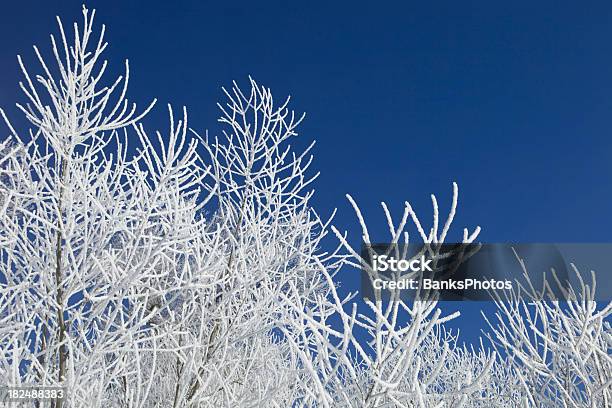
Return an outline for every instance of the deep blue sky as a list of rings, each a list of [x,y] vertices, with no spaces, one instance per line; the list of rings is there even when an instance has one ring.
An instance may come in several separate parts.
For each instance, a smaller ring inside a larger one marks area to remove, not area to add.
[[[222,95],[220,88],[235,79],[246,84],[247,74],[273,89],[278,99],[291,93],[294,109],[308,113],[301,132],[306,141],[317,139],[315,166],[321,171],[315,203],[323,215],[338,207],[337,225],[356,234],[358,225],[343,194],[351,192],[361,205],[380,241],[386,238],[379,202],[384,199],[399,216],[404,199],[412,201],[424,220],[431,215],[429,193],[436,193],[447,209],[452,180],[459,182],[461,195],[456,232],[464,226],[482,225],[484,241],[565,242],[610,241],[612,182],[612,5],[608,2],[483,2],[437,2],[432,5],[377,2],[323,2],[288,6],[285,1],[237,3],[188,1],[86,2],[97,9],[97,22],[107,24],[108,58],[117,70],[125,57],[130,59],[132,80],[129,95],[142,104],[157,96],[160,103],[150,121],[164,127],[164,103],[188,106],[192,127],[218,132],[216,102]],[[58,14],[68,23],[79,17],[81,1],[13,1],[3,4],[0,31],[0,104],[15,118],[14,101],[24,99],[18,92],[19,73],[15,56],[20,53],[33,64],[32,43],[48,48],[48,34],[56,31],[54,16]]]

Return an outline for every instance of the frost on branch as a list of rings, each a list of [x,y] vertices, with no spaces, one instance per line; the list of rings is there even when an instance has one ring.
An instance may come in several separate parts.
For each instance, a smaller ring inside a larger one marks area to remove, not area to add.
[[[96,41],[92,36],[93,14],[84,9],[82,28],[75,25],[74,43],[70,47],[60,22],[61,43],[51,37],[54,65],[48,65],[35,47],[43,73],[32,78],[19,58],[25,78],[22,88],[29,102],[19,106],[33,126],[27,139],[19,135],[6,120],[11,134],[2,147],[7,154],[0,161],[0,194],[3,204],[1,211],[0,284],[0,377],[3,383],[14,385],[32,383],[47,385],[63,384],[69,388],[68,406],[104,406],[111,392],[121,389],[126,406],[146,401],[153,373],[160,369],[158,364],[143,366],[147,351],[159,349],[169,336],[156,326],[170,311],[168,305],[176,296],[176,283],[187,286],[197,284],[194,270],[205,255],[188,241],[197,236],[204,222],[197,214],[199,208],[197,184],[207,172],[195,152],[196,142],[187,140],[186,114],[176,123],[172,118],[168,135],[161,137],[157,146],[137,122],[149,108],[141,114],[125,100],[128,73],[126,64],[126,76],[104,86],[103,73],[107,64],[99,59],[106,45],[103,41],[104,27]],[[139,134],[138,154],[128,155],[128,133]]]
[[[457,317],[458,313],[444,316],[438,306],[438,292],[421,293],[413,302],[404,301],[398,290],[392,291],[388,299],[383,299],[380,289],[374,289],[374,300],[365,299],[366,310],[351,314],[352,326],[356,329],[350,335],[355,354],[347,358],[347,366],[342,368],[343,382],[334,393],[342,395],[345,403],[354,406],[462,406],[482,393],[496,355],[482,351],[474,354],[456,345],[456,339],[444,329],[443,323]],[[455,183],[450,211],[441,229],[437,199],[432,194],[433,214],[432,226],[427,233],[421,221],[409,203],[405,203],[403,212],[398,222],[394,221],[386,204],[382,203],[390,234],[389,242],[397,244],[396,251],[409,245],[408,225],[413,224],[419,237],[430,249],[435,257],[445,255],[440,252],[455,216],[458,196],[458,189]],[[348,262],[358,269],[368,264],[339,231],[334,228],[335,234],[352,258]],[[373,243],[368,228],[359,208],[353,199],[348,196],[361,226],[363,243]],[[481,229],[477,228],[471,233],[464,229],[463,243],[472,243]],[[368,270],[370,280],[376,279],[376,271]]]
[[[494,319],[486,318],[491,330],[489,337],[494,346],[508,356],[506,360],[518,382],[525,406],[549,406],[608,407],[612,402],[612,359],[609,354],[612,347],[612,330],[609,319],[612,308],[612,302],[598,306],[595,300],[595,275],[592,271],[590,285],[575,266],[571,265],[579,283],[577,288],[571,287],[566,291],[552,269],[552,282],[544,285],[541,291],[536,290],[523,260],[516,255],[524,273],[522,285],[512,292],[496,296],[497,312]],[[556,284],[564,293],[564,299],[559,301],[552,286]]]
[[[227,92],[227,104],[220,105],[225,132],[218,138],[201,137],[188,129],[186,110],[177,118],[171,108],[168,132],[151,134],[140,121],[145,115],[126,102],[127,74],[106,86],[103,74],[106,64],[99,59],[107,44],[92,35],[93,14],[84,9],[84,26],[75,26],[74,44],[70,45],[60,23],[61,43],[51,39],[55,65],[49,66],[36,48],[43,74],[33,78],[21,63],[26,79],[23,89],[30,102],[20,107],[33,127],[28,138],[22,136],[6,121],[11,135],[2,143],[1,176],[0,319],[0,376],[5,384],[65,385],[69,391],[65,406],[249,406],[271,403],[286,407],[306,392],[302,383],[307,374],[282,331],[295,324],[283,318],[294,312],[294,299],[315,310],[329,291],[330,275],[339,265],[340,257],[320,251],[327,226],[309,206],[309,151],[293,153],[288,144],[300,120],[282,104],[275,106],[270,91],[251,81],[250,92],[244,93],[236,86]]]

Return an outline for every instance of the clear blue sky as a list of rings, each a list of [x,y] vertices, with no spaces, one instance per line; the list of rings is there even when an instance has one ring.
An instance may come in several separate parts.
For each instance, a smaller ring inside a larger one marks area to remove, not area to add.
[[[356,234],[358,225],[343,194],[350,193],[358,200],[379,239],[387,238],[379,203],[383,199],[398,213],[408,198],[426,220],[430,212],[429,193],[436,193],[447,207],[453,180],[459,183],[461,195],[456,232],[464,226],[481,225],[483,241],[564,242],[610,241],[612,184],[612,4],[608,2],[436,2],[432,5],[377,2],[306,2],[290,6],[280,1],[238,3],[187,1],[98,1],[86,3],[97,10],[97,22],[107,24],[108,58],[115,69],[121,69],[123,58],[131,59],[131,98],[143,104],[156,96],[160,103],[150,121],[165,129],[165,103],[188,106],[192,127],[218,132],[216,102],[222,95],[220,88],[235,79],[244,84],[249,74],[273,90],[278,98],[292,94],[294,109],[308,113],[302,131],[304,142],[317,139],[315,166],[321,171],[315,203],[323,215],[339,208],[337,225]],[[68,23],[79,17],[81,1],[13,1],[3,4],[0,31],[0,104],[15,118],[14,100],[24,101],[18,90],[19,73],[15,56],[20,53],[33,64],[32,43],[48,48],[48,34],[56,31],[54,16],[58,14]]]

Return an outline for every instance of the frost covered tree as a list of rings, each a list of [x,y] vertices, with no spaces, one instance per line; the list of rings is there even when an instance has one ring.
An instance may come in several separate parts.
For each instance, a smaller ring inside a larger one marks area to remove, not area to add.
[[[342,267],[361,266],[364,261],[345,236],[312,209],[310,184],[318,175],[310,169],[310,148],[295,152],[290,144],[303,117],[289,109],[289,98],[278,105],[268,89],[251,80],[246,91],[234,83],[219,106],[222,131],[216,138],[188,128],[186,108],[177,114],[168,106],[169,126],[166,132],[150,132],[142,122],[154,103],[140,110],[126,99],[130,65],[125,64],[125,76],[106,81],[104,26],[94,34],[94,13],[84,8],[82,25],[75,24],[71,41],[59,19],[59,39],[51,36],[52,64],[34,47],[40,66],[34,76],[18,58],[25,78],[21,86],[28,103],[17,105],[31,125],[29,132],[18,132],[1,110],[9,135],[0,140],[0,384],[62,385],[69,395],[58,407],[349,406],[451,407],[578,406],[606,406],[610,400],[610,307],[596,309],[592,296],[578,300],[567,309],[545,301],[537,304],[534,319],[548,319],[541,330],[516,310],[527,305],[498,300],[500,323],[491,325],[494,348],[459,346],[456,335],[444,326],[459,313],[442,314],[436,293],[425,294],[414,302],[379,297],[359,303],[355,293],[340,297],[335,276]],[[455,184],[449,214],[443,221],[434,195],[432,225],[427,228],[407,202],[397,221],[383,202],[391,243],[409,244],[409,228],[416,230],[417,241],[435,250],[446,240],[457,209],[458,189]],[[363,242],[373,242],[357,203],[349,196],[361,227]],[[463,233],[463,243],[475,242],[481,228]]]
[[[169,107],[169,132],[151,135],[140,121],[152,106],[140,111],[125,99],[129,73],[105,85],[104,30],[94,39],[93,14],[84,8],[82,26],[74,25],[74,41],[70,43],[60,21],[60,41],[51,36],[54,65],[48,64],[35,47],[42,73],[33,77],[19,59],[25,78],[22,88],[29,102],[19,106],[33,126],[28,138],[15,131],[3,112],[10,134],[2,143],[1,176],[0,320],[0,376],[3,384],[63,385],[69,390],[65,406],[236,406],[269,404],[284,406],[306,394],[303,377],[310,375],[282,332],[293,325],[298,305],[285,300],[298,299],[300,306],[325,314],[332,288],[330,276],[343,258],[319,250],[327,226],[309,206],[309,151],[293,153],[288,143],[301,119],[287,109],[287,102],[275,107],[270,91],[251,81],[250,92],[244,93],[236,86],[227,92],[227,103],[219,105],[226,130],[220,138],[209,139],[188,131],[186,111],[177,119]]]
[[[549,284],[542,285],[542,289],[536,289],[532,277],[528,272],[524,260],[516,256],[523,270],[523,285],[508,293],[494,295],[498,310],[493,320],[485,317],[491,328],[490,338],[494,347],[507,354],[506,364],[510,367],[523,399],[523,405],[551,407],[558,406],[595,407],[608,407],[612,402],[612,330],[610,326],[611,302],[598,307],[595,296],[596,274],[591,272],[591,283],[585,281],[579,270],[573,264],[571,267],[578,281],[577,287],[569,287],[559,280],[554,270]],[[554,284],[562,291],[561,296],[552,288]],[[548,281],[545,274],[542,281]]]

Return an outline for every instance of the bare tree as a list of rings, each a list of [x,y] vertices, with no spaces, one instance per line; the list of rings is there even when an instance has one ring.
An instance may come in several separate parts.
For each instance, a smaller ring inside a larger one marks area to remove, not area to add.
[[[301,385],[302,369],[281,330],[294,322],[281,320],[291,306],[282,300],[287,294],[316,309],[332,289],[330,274],[339,267],[342,257],[320,251],[327,226],[309,206],[309,152],[292,153],[288,143],[301,119],[287,109],[287,102],[275,107],[270,91],[251,81],[250,92],[245,94],[236,86],[226,92],[227,104],[219,105],[226,130],[221,138],[202,137],[188,130],[186,110],[178,120],[169,107],[170,130],[152,137],[140,121],[152,106],[140,113],[125,100],[129,70],[126,61],[126,75],[104,86],[104,26],[98,39],[93,39],[93,14],[83,8],[83,27],[75,25],[74,42],[71,46],[59,19],[61,42],[51,36],[55,67],[49,66],[35,47],[43,73],[33,78],[19,58],[26,79],[22,87],[30,103],[19,106],[33,126],[28,138],[20,137],[3,113],[11,135],[2,144],[2,186],[0,288],[0,377],[5,384],[64,385],[69,390],[66,406],[239,406],[268,404],[284,406],[305,390]]]
[[[612,309],[612,302],[598,307],[595,296],[595,274],[591,272],[591,284],[585,281],[575,266],[570,265],[578,280],[578,287],[574,288],[559,280],[552,269],[551,280],[544,275],[542,289],[537,290],[523,260],[516,255],[524,273],[523,282],[517,289],[503,295],[495,294],[498,311],[491,320],[485,316],[491,329],[489,336],[494,346],[503,351],[507,357],[505,363],[512,368],[512,374],[516,378],[525,406],[550,407],[564,406],[573,407],[608,407],[612,402],[612,360],[610,353],[612,346],[612,331],[609,320]],[[557,290],[553,290],[555,285],[562,292],[560,297]]]

